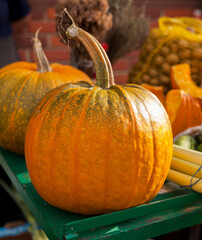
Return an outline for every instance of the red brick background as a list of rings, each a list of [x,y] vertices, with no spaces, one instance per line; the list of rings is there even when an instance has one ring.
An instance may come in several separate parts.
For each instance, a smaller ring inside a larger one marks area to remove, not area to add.
[[[42,42],[44,50],[50,62],[58,62],[64,64],[70,64],[70,50],[63,44],[60,41],[56,34],[55,17],[55,7],[58,0],[28,0],[30,4],[31,8],[31,19],[29,22],[27,27],[20,33],[16,34],[15,39],[19,54],[21,60],[29,61],[33,61],[32,45],[31,40],[34,35],[35,31],[40,27],[42,27],[41,31],[39,36]],[[158,17],[164,15],[175,17],[176,16],[193,16],[193,10],[202,8],[201,0],[150,0],[147,6],[146,14],[150,17],[151,23],[151,28],[158,26],[157,21]],[[121,59],[113,66],[115,78],[115,82],[118,84],[122,84],[127,82],[127,78],[129,70],[134,64],[137,61],[139,52],[135,51],[130,53]],[[142,0],[134,0],[134,4],[138,9],[144,1]]]

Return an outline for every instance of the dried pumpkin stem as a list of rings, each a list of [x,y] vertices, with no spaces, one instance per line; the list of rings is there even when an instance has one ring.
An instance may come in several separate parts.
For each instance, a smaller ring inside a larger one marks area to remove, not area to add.
[[[111,64],[105,51],[101,45],[93,36],[75,25],[74,21],[69,14],[65,8],[64,11],[72,21],[72,25],[65,30],[65,35],[66,33],[67,38],[72,39],[76,38],[80,40],[86,48],[88,51],[95,65],[96,75],[96,85],[102,88],[108,88],[112,85],[114,84],[114,78],[112,69]]]
[[[41,42],[38,37],[38,36],[40,29],[40,28],[36,31],[35,36],[33,39],[33,48],[35,59],[37,66],[37,71],[43,73],[41,72],[46,72],[50,71],[51,72],[52,70],[50,66],[49,62],[43,50]]]
[[[98,46],[102,52],[105,58],[105,60],[107,64],[109,74],[109,78],[110,86],[114,85],[114,76],[112,66],[108,57],[105,50],[104,49],[98,41],[98,40],[91,35],[97,43],[98,45]]]

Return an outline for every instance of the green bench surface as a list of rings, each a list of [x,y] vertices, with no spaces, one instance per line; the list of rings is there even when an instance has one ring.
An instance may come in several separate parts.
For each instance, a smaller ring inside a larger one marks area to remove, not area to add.
[[[50,240],[77,239],[83,240],[98,239],[114,239],[127,240],[129,239],[142,240],[158,236],[184,228],[202,223],[202,195],[188,189],[181,188],[176,185],[169,182],[165,183],[162,189],[156,197],[149,203],[136,207],[103,215],[95,216],[87,216],[76,214],[61,210],[52,206],[47,203],[39,196],[31,182],[28,174],[24,158],[1,148],[0,149],[0,163],[16,188],[28,206],[38,222]]]

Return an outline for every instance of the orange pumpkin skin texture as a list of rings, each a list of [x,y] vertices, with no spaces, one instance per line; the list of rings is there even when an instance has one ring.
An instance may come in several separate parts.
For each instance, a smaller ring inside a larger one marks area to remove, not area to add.
[[[90,215],[110,212],[127,208],[141,204],[150,200],[158,193],[166,178],[171,162],[173,142],[170,122],[167,114],[161,103],[151,92],[137,85],[118,86],[114,84],[112,68],[106,53],[94,37],[73,24],[64,32],[69,37],[78,38],[86,47],[95,63],[96,75],[96,87],[84,82],[60,86],[48,93],[39,103],[33,112],[28,125],[25,142],[25,158],[31,180],[39,194],[49,203],[55,206],[72,212]]]
[[[155,86],[148,84],[145,83],[141,84],[141,86],[147,89],[153,93],[153,94],[157,96],[157,97],[164,106],[165,95],[164,97],[164,93],[163,88],[162,86]]]
[[[0,145],[5,148],[19,154],[23,155],[24,153],[25,130],[32,111],[42,97],[55,87],[68,82],[74,82],[82,79],[90,82],[90,78],[84,73],[70,66],[65,66],[58,64],[51,64],[50,67],[51,71],[48,70],[43,72],[38,71],[36,63],[20,62],[16,62],[4,67],[0,71],[0,140]]]
[[[193,97],[189,94],[182,90],[178,89],[173,89],[168,92],[166,96],[165,103],[165,108],[167,112],[171,122],[173,132],[173,136],[175,136],[180,133],[189,128],[194,126],[198,126],[202,124],[202,114],[199,102],[196,98]]]
[[[172,132],[168,117],[162,105],[149,91],[138,86],[132,85],[119,86],[115,85],[106,90],[99,87],[86,86],[82,84],[78,85],[62,85],[53,90],[42,99],[34,111],[30,120],[26,134],[25,151],[26,161],[31,180],[38,193],[50,204],[69,211],[88,215],[104,213],[123,209],[142,204],[150,200],[158,193],[166,178],[170,166],[172,154]]]
[[[194,82],[191,77],[191,72],[190,65],[185,63],[184,64],[180,64],[172,66],[171,69],[171,79],[172,87],[175,89],[181,89],[185,91],[191,95],[199,100],[202,109],[202,88],[197,86]]]

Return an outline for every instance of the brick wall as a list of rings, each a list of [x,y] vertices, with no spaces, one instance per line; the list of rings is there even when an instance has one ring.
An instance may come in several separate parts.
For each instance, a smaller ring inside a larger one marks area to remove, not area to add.
[[[43,45],[44,50],[50,62],[58,62],[64,64],[70,64],[70,50],[63,44],[59,40],[56,34],[55,19],[55,13],[54,9],[57,2],[57,0],[28,0],[32,9],[31,14],[31,19],[28,24],[26,28],[20,33],[16,34],[15,39],[19,54],[21,60],[29,61],[33,61],[32,45],[31,40],[34,35],[35,31],[40,27],[42,27],[41,31],[39,35]],[[202,4],[201,0],[150,0],[147,7],[146,13],[150,17],[151,23],[151,28],[157,26],[157,18],[162,15],[173,16],[192,16],[194,9],[202,8]],[[127,78],[129,70],[134,64],[137,61],[139,53],[138,51],[133,51],[118,61],[113,67],[115,78],[115,82],[118,84],[122,84],[127,82]],[[134,0],[134,4],[138,9],[144,1],[140,0]]]

